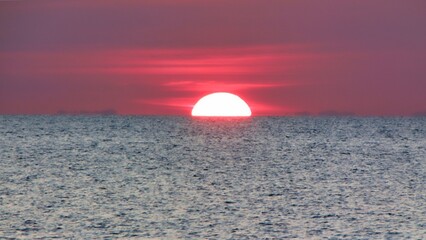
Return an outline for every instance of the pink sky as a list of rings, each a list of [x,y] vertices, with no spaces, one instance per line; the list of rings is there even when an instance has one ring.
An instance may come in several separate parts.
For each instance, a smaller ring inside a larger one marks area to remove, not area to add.
[[[0,114],[54,114],[58,112],[94,112],[113,110],[120,114],[132,114],[189,115],[192,107],[199,98],[211,92],[226,91],[238,94],[251,106],[254,115],[290,115],[306,112],[316,114],[329,111],[365,115],[408,115],[426,111],[426,2],[422,0],[398,1],[381,0],[351,1],[330,0],[326,1],[282,0],[258,1],[251,0],[215,1],[178,0],[140,1],[82,1],[34,1],[0,2]]]

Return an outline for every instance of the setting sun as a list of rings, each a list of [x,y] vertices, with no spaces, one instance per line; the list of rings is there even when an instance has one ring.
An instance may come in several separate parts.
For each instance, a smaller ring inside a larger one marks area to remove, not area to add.
[[[217,92],[205,96],[198,101],[195,105],[192,110],[192,116],[220,117],[246,117],[251,116],[251,112],[250,108],[247,103],[238,96],[230,93],[222,92]]]

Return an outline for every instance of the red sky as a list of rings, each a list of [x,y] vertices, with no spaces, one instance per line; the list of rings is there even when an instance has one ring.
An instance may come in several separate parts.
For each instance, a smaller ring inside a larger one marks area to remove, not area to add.
[[[329,111],[365,115],[409,115],[426,110],[426,0],[371,0],[355,1],[327,0],[323,1],[297,0],[231,0],[150,0],[52,1],[0,1],[0,114],[54,114],[58,112],[93,112],[113,110],[120,114],[134,114],[189,115],[192,107],[199,98],[206,94],[217,91],[228,91],[241,96],[251,107],[254,115],[290,115],[305,112],[316,114]]]

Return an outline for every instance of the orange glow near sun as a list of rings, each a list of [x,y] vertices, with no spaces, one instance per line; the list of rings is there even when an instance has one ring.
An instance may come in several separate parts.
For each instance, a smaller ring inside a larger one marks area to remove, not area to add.
[[[192,110],[192,116],[209,117],[247,117],[251,116],[251,110],[247,103],[238,96],[230,93],[222,92],[217,92],[205,96],[200,99],[195,105]]]

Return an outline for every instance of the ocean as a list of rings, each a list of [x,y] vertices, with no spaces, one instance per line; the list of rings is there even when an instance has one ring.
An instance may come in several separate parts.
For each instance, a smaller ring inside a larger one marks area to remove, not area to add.
[[[243,119],[217,119],[182,117],[96,116],[0,116],[0,239],[26,238],[31,239],[68,238],[85,239],[307,239],[426,239],[426,118],[380,117],[255,117]]]

